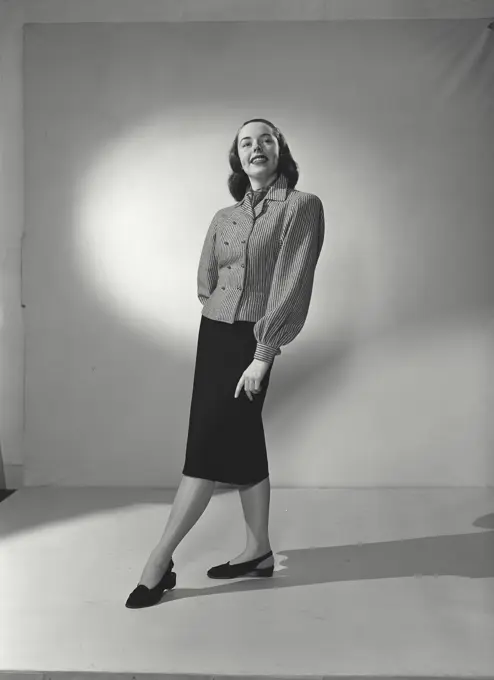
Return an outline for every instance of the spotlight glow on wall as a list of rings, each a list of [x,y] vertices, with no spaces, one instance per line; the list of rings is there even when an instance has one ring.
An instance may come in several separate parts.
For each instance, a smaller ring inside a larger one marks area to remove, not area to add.
[[[212,217],[219,207],[219,197],[211,191],[211,182],[204,182],[204,166],[209,175],[225,176],[225,159],[219,154],[211,159],[211,150],[218,143],[205,134],[194,136],[181,130],[179,119],[176,123],[159,120],[127,133],[124,138],[113,140],[92,157],[83,181],[77,189],[74,210],[76,263],[81,275],[104,305],[131,325],[161,342],[160,336],[166,336],[167,342],[195,342],[201,310],[196,284],[197,268],[204,237]],[[218,190],[226,192],[226,184],[218,179]],[[207,159],[203,165],[197,163],[197,158]]]

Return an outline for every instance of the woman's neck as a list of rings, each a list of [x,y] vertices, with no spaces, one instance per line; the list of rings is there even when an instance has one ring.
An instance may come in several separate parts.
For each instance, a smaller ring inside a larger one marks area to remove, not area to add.
[[[259,179],[255,178],[250,178],[250,182],[252,190],[256,191],[264,189],[268,187],[276,181],[278,174],[274,173],[271,177],[266,180]]]

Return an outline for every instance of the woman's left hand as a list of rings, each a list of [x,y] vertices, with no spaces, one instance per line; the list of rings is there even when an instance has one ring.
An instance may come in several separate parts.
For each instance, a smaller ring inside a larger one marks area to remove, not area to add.
[[[261,382],[271,365],[267,362],[256,359],[254,359],[244,372],[241,377],[237,385],[234,397],[237,398],[244,384],[246,393],[249,399],[253,401],[252,394],[258,394],[261,390]]]

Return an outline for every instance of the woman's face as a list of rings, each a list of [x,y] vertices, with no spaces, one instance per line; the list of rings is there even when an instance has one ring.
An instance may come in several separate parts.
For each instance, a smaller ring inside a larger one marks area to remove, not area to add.
[[[238,135],[237,149],[243,170],[250,177],[261,183],[273,176],[277,171],[279,156],[279,143],[272,131],[270,126],[262,122],[251,122],[242,127]],[[255,160],[257,156],[264,156],[258,160]]]

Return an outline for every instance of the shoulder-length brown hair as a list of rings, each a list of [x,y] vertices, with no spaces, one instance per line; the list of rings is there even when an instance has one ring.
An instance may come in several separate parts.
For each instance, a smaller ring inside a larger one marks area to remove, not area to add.
[[[246,121],[239,129],[236,135],[229,152],[229,162],[232,172],[228,178],[228,187],[231,195],[238,201],[243,199],[247,188],[250,184],[249,178],[242,168],[241,162],[238,153],[238,136],[242,127],[251,122],[262,122],[270,126],[273,134],[279,142],[279,159],[277,171],[284,174],[287,178],[289,187],[294,188],[298,182],[299,176],[298,166],[293,158],[285,138],[281,131],[272,123],[265,119],[259,118]]]

